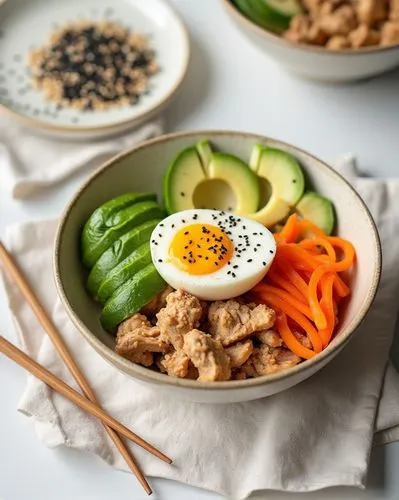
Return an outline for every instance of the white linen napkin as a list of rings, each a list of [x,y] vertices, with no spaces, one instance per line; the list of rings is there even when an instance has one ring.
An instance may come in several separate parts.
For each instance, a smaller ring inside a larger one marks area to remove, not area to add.
[[[129,131],[100,141],[77,142],[62,140],[41,136],[36,133],[5,116],[0,116],[0,163],[1,181],[0,186],[10,192],[13,198],[25,198],[33,194],[39,189],[51,186],[69,176],[79,169],[96,167],[119,152],[147,139],[161,134],[163,130],[163,123],[160,118]]]
[[[22,267],[67,343],[102,404],[107,411],[174,459],[174,466],[167,465],[137,447],[133,450],[147,475],[169,478],[218,492],[231,498],[244,499],[253,491],[267,489],[301,492],[341,485],[365,487],[369,457],[374,435],[378,443],[399,439],[399,405],[398,376],[393,367],[388,366],[380,404],[378,408],[398,306],[399,280],[397,274],[399,262],[399,182],[356,178],[355,162],[347,156],[337,166],[353,182],[373,212],[382,238],[384,265],[380,288],[373,307],[358,334],[335,360],[308,380],[282,393],[261,400],[239,404],[221,405],[193,404],[176,400],[124,376],[101,358],[74,328],[57,297],[52,276],[52,244],[57,221],[44,221],[11,227],[8,232],[7,245]],[[126,466],[99,423],[33,377],[29,376],[27,385],[19,405],[19,410],[32,417],[37,433],[44,444],[51,447],[63,445],[91,452],[107,461],[111,466],[126,470]],[[10,308],[20,343],[27,352],[57,375],[76,387],[39,324],[13,284],[5,279]]]

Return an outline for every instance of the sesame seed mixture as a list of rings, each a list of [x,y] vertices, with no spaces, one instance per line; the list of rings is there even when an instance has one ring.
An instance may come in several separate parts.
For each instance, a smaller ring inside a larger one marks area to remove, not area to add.
[[[212,254],[211,258],[216,271],[218,270],[219,262],[223,260],[228,250],[223,242],[223,238],[219,237],[209,229],[204,224],[201,229],[201,237],[199,241],[193,241],[190,237],[190,230],[185,230],[183,234],[186,239],[184,249],[186,252],[182,258],[190,264],[194,264],[199,260],[209,260],[208,254]],[[241,242],[235,245],[233,254],[235,258],[247,257],[242,262],[242,266],[236,264],[231,267],[231,259],[227,262],[227,266],[225,267],[226,275],[236,278],[240,268],[248,264],[253,262],[254,253],[262,246],[262,233],[254,232],[250,235],[242,233],[238,237]],[[232,235],[231,229],[236,228],[246,231],[245,220],[238,216],[224,211],[218,211],[211,216],[213,221],[220,231],[228,237]],[[197,223],[201,218],[201,213],[194,212],[190,218]],[[164,224],[162,228],[167,235],[175,225]],[[157,246],[157,237],[162,239],[163,233],[158,233],[152,243]],[[180,219],[183,224],[189,224],[191,220]],[[262,265],[267,266],[267,260],[262,260]],[[269,250],[270,254],[274,254],[273,250]]]
[[[113,21],[88,22],[75,22],[58,29],[50,37],[49,43],[43,47],[30,53],[29,60],[34,85],[43,91],[47,99],[53,101],[62,107],[71,107],[82,110],[101,110],[112,106],[131,105],[137,104],[144,93],[148,92],[150,77],[159,71],[154,54],[145,37],[128,29]]]

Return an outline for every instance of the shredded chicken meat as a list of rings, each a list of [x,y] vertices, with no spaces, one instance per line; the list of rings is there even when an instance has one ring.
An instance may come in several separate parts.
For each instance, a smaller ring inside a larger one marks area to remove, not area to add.
[[[275,311],[262,304],[257,305],[253,304],[242,304],[234,300],[229,300],[225,302],[221,301],[213,302],[209,308],[208,317],[210,332],[213,335],[225,346],[235,343],[246,338],[255,332],[268,329],[272,327],[275,321]]]
[[[185,353],[189,358],[193,364],[198,369],[199,375],[198,380],[207,382],[212,381],[218,381],[229,380],[231,375],[230,360],[229,356],[225,353],[221,343],[210,335],[194,328],[184,336],[184,342],[183,349]]]
[[[275,312],[264,304],[246,303],[242,297],[235,300],[219,301],[207,303],[180,289],[175,291],[166,288],[163,293],[158,295],[143,311],[147,311],[148,317],[138,313],[121,323],[117,331],[115,350],[122,356],[136,363],[149,367],[151,366],[170,376],[207,382],[217,381],[238,380],[272,374],[296,365],[302,360],[287,349],[279,333],[273,329],[275,318]],[[294,335],[305,346],[311,349],[311,344],[307,336],[300,332],[293,330]]]
[[[399,0],[301,0],[305,11],[292,18],[289,29],[284,32],[283,36],[287,39],[294,42],[323,46],[330,50],[353,49],[369,46],[381,45],[385,46],[399,43]]]
[[[120,324],[117,331],[115,351],[122,356],[132,361],[145,366],[150,366],[153,362],[153,353],[167,351],[168,345],[161,339],[159,327],[152,326],[147,317],[141,314],[135,314]]]
[[[183,336],[193,329],[199,327],[203,312],[199,299],[181,289],[169,294],[166,298],[166,306],[157,313],[157,324],[160,330],[162,338],[165,342],[170,342],[177,351],[181,350],[183,346]]]

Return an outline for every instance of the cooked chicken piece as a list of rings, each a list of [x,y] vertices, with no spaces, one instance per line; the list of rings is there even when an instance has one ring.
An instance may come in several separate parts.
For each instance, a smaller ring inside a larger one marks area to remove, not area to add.
[[[283,341],[280,335],[275,330],[271,329],[267,330],[264,330],[256,333],[256,337],[261,343],[266,345],[270,347],[279,347],[283,345]]]
[[[399,21],[399,0],[390,0],[390,8],[389,19],[393,21]]]
[[[356,13],[353,7],[349,5],[344,5],[330,13],[321,14],[318,20],[319,25],[322,30],[329,36],[340,35],[348,35],[351,31],[355,29],[357,25]]]
[[[370,29],[367,25],[361,24],[354,30],[348,35],[348,39],[352,47],[357,48],[361,47],[366,46],[378,45],[381,37],[379,32],[375,30]]]
[[[191,361],[189,361],[187,373],[185,377],[186,379],[197,380],[199,376],[199,372],[197,368],[195,367]]]
[[[283,33],[283,37],[292,42],[297,43],[308,43],[308,33],[312,23],[308,15],[298,15],[293,17],[290,23],[289,29]]]
[[[117,331],[115,351],[126,359],[147,366],[153,365],[153,352],[165,352],[169,346],[160,338],[160,331],[158,327],[153,327],[146,317],[140,314],[135,314],[120,324]]]
[[[240,377],[244,378],[248,378],[257,377],[258,375],[254,366],[253,361],[254,354],[240,367],[240,371],[237,373],[240,373]],[[253,352],[256,352],[255,348]]]
[[[247,377],[244,371],[240,370],[233,373],[232,374],[232,379],[235,380],[245,380]]]
[[[208,316],[210,331],[225,347],[229,345],[244,339],[255,332],[268,329],[272,327],[275,321],[275,311],[263,304],[258,305],[252,304],[241,304],[234,300],[218,301],[212,303],[209,308]]]
[[[190,361],[186,354],[182,351],[173,351],[175,352],[165,354],[159,363],[162,367],[164,372],[171,376],[182,378],[185,378],[187,375]]]
[[[381,45],[385,46],[394,45],[399,43],[399,21],[395,22],[387,22],[383,25],[381,33]]]
[[[297,365],[302,359],[287,349],[281,347],[279,348],[270,348],[266,346],[262,346],[254,351],[254,352],[250,359],[252,362],[258,376],[272,374],[277,372]]]
[[[388,6],[386,0],[358,0],[356,6],[357,15],[360,22],[370,27],[381,21],[385,20],[388,15]]]
[[[305,347],[309,349],[312,349],[312,345],[310,339],[304,334],[295,330],[293,330],[293,333],[294,335],[301,344]]]
[[[312,25],[310,27],[307,34],[307,39],[309,44],[318,45],[325,45],[328,39],[328,37],[318,21],[314,21]]]
[[[325,0],[303,0],[302,2],[307,11],[313,16],[317,14]]]
[[[332,50],[339,50],[349,48],[351,47],[351,45],[347,37],[346,37],[342,35],[337,35],[330,38],[326,45],[326,48]]]
[[[230,364],[231,368],[235,368],[239,367],[245,363],[253,352],[253,344],[251,340],[245,340],[247,341],[237,343],[230,346],[225,349],[225,353],[229,356],[230,360]]]
[[[195,328],[199,326],[202,315],[202,309],[199,299],[181,289],[169,294],[166,299],[166,306],[157,313],[157,325],[161,332],[161,336],[164,341],[172,343],[176,351],[182,350],[183,345],[183,335]]]
[[[152,317],[156,315],[160,310],[166,306],[166,299],[168,295],[174,291],[174,289],[168,285],[166,288],[159,293],[147,304],[142,308],[140,312],[148,317]]]
[[[190,359],[194,366],[198,369],[199,375],[198,380],[206,382],[211,381],[218,381],[229,380],[231,375],[230,364],[230,359],[224,351],[220,342],[214,339],[209,335],[196,329],[194,329],[184,335],[184,341],[183,350]]]

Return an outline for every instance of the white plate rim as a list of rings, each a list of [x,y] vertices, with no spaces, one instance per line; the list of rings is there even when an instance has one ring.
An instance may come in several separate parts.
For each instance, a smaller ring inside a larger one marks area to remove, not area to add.
[[[60,125],[47,123],[35,118],[28,117],[21,113],[8,107],[4,104],[0,103],[0,111],[26,125],[47,131],[54,132],[84,133],[93,132],[114,132],[121,128],[125,128],[137,124],[142,123],[163,109],[173,98],[180,88],[187,74],[191,55],[190,38],[187,28],[174,8],[167,2],[163,0],[158,0],[163,3],[178,24],[181,31],[184,44],[184,56],[180,73],[174,86],[167,94],[163,96],[146,111],[134,117],[119,120],[111,125],[106,124],[85,126],[73,125]],[[0,18],[2,9],[11,0],[0,0]]]

